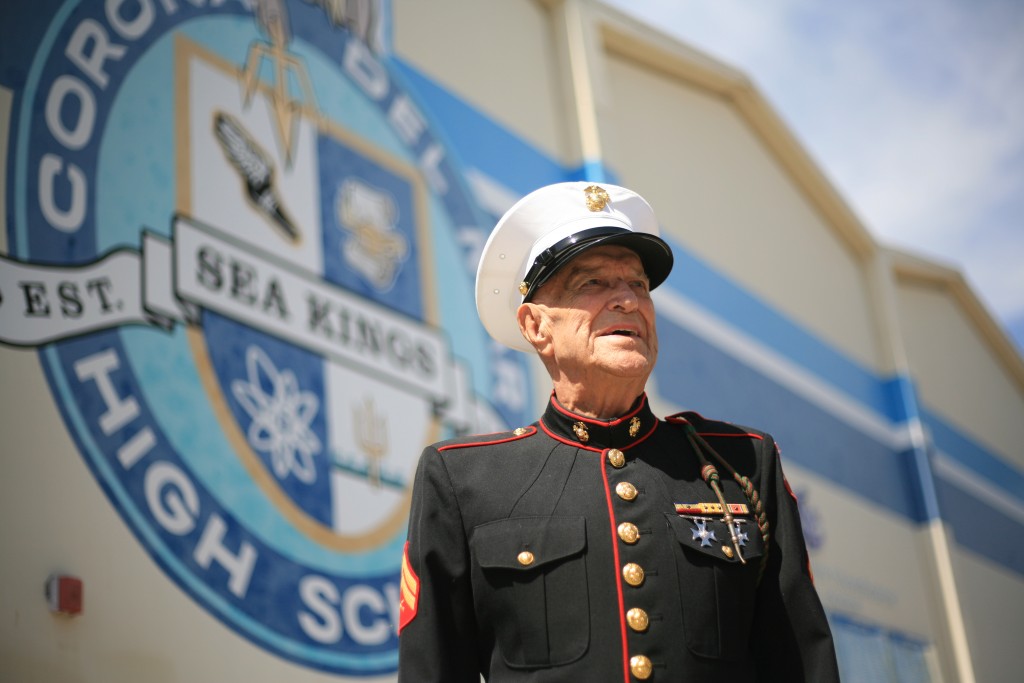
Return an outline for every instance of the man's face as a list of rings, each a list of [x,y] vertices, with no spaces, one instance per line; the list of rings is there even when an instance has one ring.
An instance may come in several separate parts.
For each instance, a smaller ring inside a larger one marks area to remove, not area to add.
[[[625,247],[610,245],[588,249],[564,266],[535,293],[533,300],[539,315],[538,331],[541,341],[538,351],[547,362],[553,361],[563,373],[573,377],[589,377],[597,370],[617,377],[646,379],[654,368],[658,349],[653,302],[650,295],[648,278],[636,253]]]

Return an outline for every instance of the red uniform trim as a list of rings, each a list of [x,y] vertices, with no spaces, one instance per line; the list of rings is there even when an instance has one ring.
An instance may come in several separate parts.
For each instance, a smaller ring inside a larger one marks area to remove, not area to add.
[[[763,440],[763,435],[759,434],[739,431],[735,432],[717,432],[697,431],[696,433],[702,437],[732,437],[751,438]],[[670,422],[686,424],[692,424],[683,413],[678,413],[673,415],[666,417],[666,421]],[[697,413],[692,413],[704,418]]]
[[[630,419],[641,411],[646,404],[646,395],[644,395],[635,410],[611,422],[606,423],[602,421],[593,419],[578,415],[569,411],[560,405],[556,399],[552,398],[551,404],[555,410],[572,419],[603,426],[616,426]]]
[[[763,440],[763,436],[759,434],[749,433],[726,433],[704,432],[698,432],[696,433],[702,437],[732,437],[751,438],[761,440]]]
[[[659,424],[657,420],[655,420],[654,424],[650,430],[644,435],[639,438],[631,444],[622,448],[621,450],[628,450],[638,445],[649,438],[656,430]]]
[[[577,447],[581,449],[596,452],[601,452],[603,449],[598,448],[585,445],[585,444],[567,439],[552,431],[544,423],[541,419],[540,424],[543,431],[549,436],[557,441],[566,445]]]
[[[534,435],[537,431],[535,427],[531,426],[525,428],[523,433],[519,435],[515,435],[495,440],[448,444],[438,448],[439,452],[443,451],[463,448],[485,446],[511,442]]]
[[[559,442],[567,445],[594,452],[602,452],[607,449],[588,446],[580,442],[568,439],[552,431],[541,418],[540,425],[543,431],[549,436]],[[658,424],[656,419],[653,425],[649,431],[631,444],[623,446],[620,450],[628,450],[638,445],[650,437],[657,430]],[[612,423],[591,422],[591,424],[605,426],[615,424],[621,424],[622,420],[617,420]]]
[[[610,524],[612,546],[618,605],[618,612],[620,623],[620,635],[622,647],[622,654],[624,678],[624,683],[630,683],[630,673],[627,636],[622,581],[620,569],[620,559],[617,538],[616,525],[610,487],[607,475],[607,469],[602,461],[600,465]]]

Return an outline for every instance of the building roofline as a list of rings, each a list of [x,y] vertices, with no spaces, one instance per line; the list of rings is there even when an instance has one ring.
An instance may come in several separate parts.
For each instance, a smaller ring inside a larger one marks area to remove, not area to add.
[[[760,140],[837,235],[865,265],[881,250],[891,256],[892,278],[930,283],[945,290],[968,316],[1020,390],[1024,394],[1024,358],[1009,337],[958,270],[910,253],[882,245],[871,233],[748,76],[734,68],[697,49],[598,0],[592,3],[603,45],[608,52],[718,97],[731,104]]]
[[[920,284],[938,289],[952,298],[980,333],[1008,373],[1020,391],[1024,395],[1024,359],[1013,342],[958,269],[901,249],[890,247],[882,247],[887,252],[895,280]]]

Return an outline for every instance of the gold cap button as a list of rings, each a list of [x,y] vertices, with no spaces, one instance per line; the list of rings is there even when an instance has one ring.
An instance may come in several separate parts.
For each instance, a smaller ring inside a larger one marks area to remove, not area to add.
[[[607,452],[607,457],[610,464],[616,468],[622,468],[625,464],[625,456],[621,450],[613,448]]]
[[[517,560],[522,566],[527,566],[531,565],[535,561],[535,557],[533,553],[529,551],[523,551],[517,555]]]
[[[652,662],[648,657],[641,655],[637,655],[630,658],[630,668],[631,672],[637,679],[644,680],[648,679],[652,673]]]
[[[622,572],[625,581],[630,585],[635,587],[643,583],[644,579],[644,571],[642,567],[635,563],[628,563],[623,567]]]
[[[634,523],[624,522],[617,527],[617,531],[618,535],[622,541],[628,544],[632,544],[636,543],[640,535],[638,528]]]
[[[642,632],[647,630],[649,623],[649,618],[647,613],[642,608],[632,608],[627,611],[626,618],[630,628],[637,632]]]
[[[635,486],[628,482],[619,482],[615,488],[616,493],[622,500],[630,501],[636,498],[638,492]]]

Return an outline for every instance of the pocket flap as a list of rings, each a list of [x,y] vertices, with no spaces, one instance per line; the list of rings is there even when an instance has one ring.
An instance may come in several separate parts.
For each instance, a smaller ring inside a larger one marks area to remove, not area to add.
[[[502,568],[528,571],[552,562],[581,553],[586,547],[585,517],[579,516],[557,516],[553,517],[519,517],[499,520],[475,527],[470,540],[470,547],[480,568]]]
[[[724,519],[720,517],[705,517],[666,513],[666,517],[679,542],[683,547],[726,562],[739,563],[740,559],[735,552],[729,528]],[[738,527],[737,533],[738,541],[743,557],[748,560],[761,556],[764,551],[764,542],[753,516],[734,515],[734,520]]]

